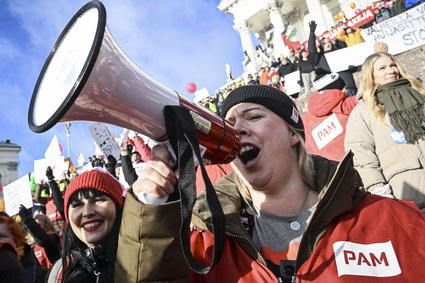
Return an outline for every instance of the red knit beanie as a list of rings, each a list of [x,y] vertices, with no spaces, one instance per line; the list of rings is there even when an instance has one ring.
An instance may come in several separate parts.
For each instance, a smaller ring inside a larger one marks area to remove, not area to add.
[[[68,221],[68,211],[69,201],[72,195],[80,190],[85,189],[94,189],[104,193],[112,199],[117,206],[122,207],[123,205],[122,191],[122,187],[118,180],[116,179],[106,171],[101,171],[97,169],[94,169],[83,173],[74,178],[69,184],[66,189],[64,196],[64,211],[67,223]]]
[[[280,76],[279,72],[275,71],[271,71],[269,74],[269,79],[271,80],[273,76]]]

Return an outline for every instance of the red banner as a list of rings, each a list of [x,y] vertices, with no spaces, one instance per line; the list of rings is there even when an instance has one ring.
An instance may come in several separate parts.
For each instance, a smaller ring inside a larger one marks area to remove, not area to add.
[[[349,27],[356,29],[374,20],[375,16],[372,6],[369,6],[353,17],[346,21],[341,23],[337,26],[328,31],[325,32],[317,38],[329,38],[331,41],[336,39],[336,36],[340,30]]]

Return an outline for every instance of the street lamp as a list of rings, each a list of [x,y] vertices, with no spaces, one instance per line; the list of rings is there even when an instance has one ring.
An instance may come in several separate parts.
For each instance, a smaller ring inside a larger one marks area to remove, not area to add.
[[[67,137],[67,145],[68,157],[70,157],[70,130],[71,124],[70,122],[66,122],[65,125]]]

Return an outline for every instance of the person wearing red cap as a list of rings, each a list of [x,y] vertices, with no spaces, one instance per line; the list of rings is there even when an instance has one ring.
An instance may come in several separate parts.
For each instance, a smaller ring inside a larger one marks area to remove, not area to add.
[[[83,173],[73,179],[68,186],[64,195],[64,211],[66,222],[66,227],[64,233],[63,253],[62,258],[55,263],[49,275],[49,280],[64,282],[113,282],[113,274],[115,262],[115,256],[123,206],[122,189],[121,184],[109,173],[100,169],[94,169]]]
[[[281,77],[279,72],[276,70],[274,70],[269,73],[269,86],[276,88],[282,91],[284,91],[284,86],[281,81]]]
[[[166,273],[161,272],[161,266],[155,263],[165,259],[169,250],[177,250],[171,255],[181,257],[179,238],[175,236],[178,232],[180,227],[174,216],[180,214],[178,201],[170,202],[160,212],[160,217],[151,213],[153,206],[143,204],[130,188],[124,201],[122,197],[122,187],[118,180],[105,170],[96,168],[78,175],[69,183],[64,195],[64,211],[66,222],[63,247],[62,259],[57,261],[50,270],[47,282],[157,282],[175,278],[182,277],[189,272],[183,261],[169,263],[173,271]],[[154,227],[162,221],[167,222],[175,222],[166,229],[158,230]],[[143,243],[143,249],[136,249],[130,242],[138,238],[138,244]],[[130,220],[132,216],[142,220],[140,224]],[[130,274],[121,272],[125,270],[131,270]]]

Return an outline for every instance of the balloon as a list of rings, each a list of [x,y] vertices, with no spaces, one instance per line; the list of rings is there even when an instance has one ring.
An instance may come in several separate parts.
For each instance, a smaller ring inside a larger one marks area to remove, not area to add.
[[[339,12],[338,15],[341,19],[344,18],[345,14],[343,12]]]
[[[334,17],[333,17],[335,21],[338,21],[339,19],[339,15],[334,15]]]
[[[189,93],[194,93],[197,89],[197,87],[195,83],[193,82],[191,82],[187,84],[186,88]]]
[[[352,9],[355,9],[356,7],[356,3],[352,2],[350,5],[351,10]]]
[[[359,8],[355,10],[355,13],[356,15],[360,13],[361,12],[361,8],[360,10]]]

